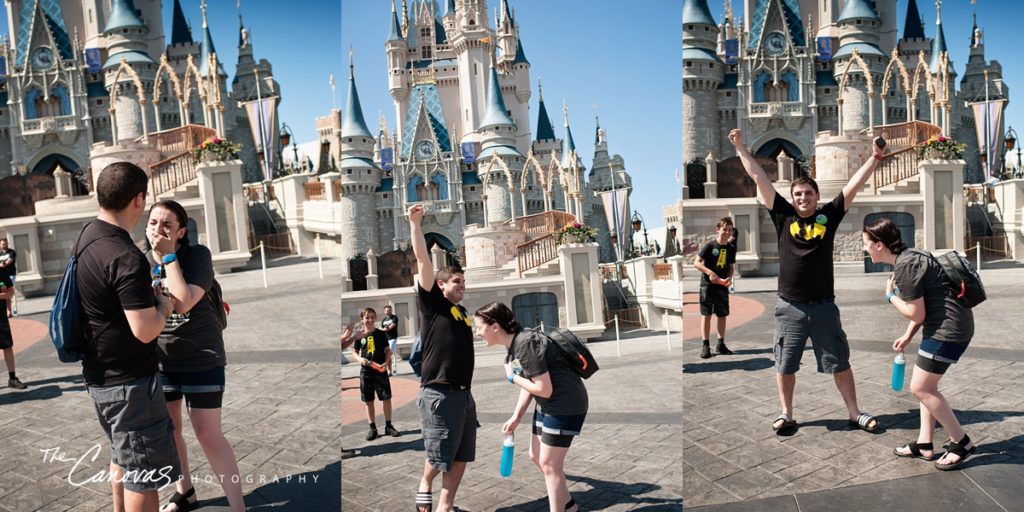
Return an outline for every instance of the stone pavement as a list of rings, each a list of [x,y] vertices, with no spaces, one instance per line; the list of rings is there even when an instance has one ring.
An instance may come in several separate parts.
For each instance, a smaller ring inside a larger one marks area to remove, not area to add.
[[[338,355],[337,350],[339,298],[337,280],[341,273],[334,260],[325,260],[325,279],[320,281],[316,262],[293,257],[274,262],[268,272],[270,287],[265,290],[259,270],[217,276],[232,309],[225,335],[228,363],[223,415],[224,430],[239,463],[243,489],[249,510],[267,509],[303,511],[340,509],[340,495]],[[31,387],[25,392],[0,387],[0,510],[18,511],[47,510],[101,511],[110,509],[110,484],[93,480],[98,473],[107,471],[109,447],[82,382],[80,364],[60,364],[48,336],[17,353],[18,376]],[[227,503],[189,426],[185,431],[198,494],[206,511],[227,510]],[[20,321],[46,325],[53,297],[42,297],[19,301]],[[160,494],[164,499],[174,490],[168,487]],[[15,329],[15,337],[32,331]]]
[[[615,341],[590,343],[602,369],[586,382],[591,405],[582,435],[575,440],[565,463],[570,489],[582,510],[622,511],[627,510],[664,511],[681,510],[682,472],[680,401],[680,333],[672,333],[673,349],[667,349],[665,332],[636,331],[624,334],[619,358]],[[547,511],[546,491],[540,471],[528,459],[529,421],[519,424],[513,473],[507,480],[498,476],[502,437],[500,427],[512,411],[518,393],[505,381],[501,366],[504,349],[477,345],[473,391],[482,427],[478,432],[476,461],[469,464],[455,503],[472,512]],[[424,454],[415,401],[395,410],[394,424],[403,433],[400,438],[385,437],[367,443],[365,420],[342,426],[344,447],[359,449],[362,455],[342,461],[343,510],[347,512],[411,510],[424,463]],[[353,364],[343,366],[344,381],[357,383],[358,367]],[[356,395],[349,399],[343,390],[343,408],[357,408],[362,418],[362,406]],[[412,380],[408,363],[401,362],[399,380]],[[435,504],[440,487],[440,476],[435,482]]]
[[[1017,268],[981,271],[990,300],[975,309],[976,335],[962,360],[950,370],[939,385],[979,450],[957,472],[937,472],[929,462],[896,458],[891,449],[915,439],[919,423],[918,404],[907,388],[897,393],[889,388],[893,352],[890,346],[907,324],[883,299],[886,274],[836,275],[836,292],[849,341],[860,407],[878,417],[881,426],[874,435],[847,427],[847,412],[831,377],[815,373],[814,359],[809,347],[798,375],[794,406],[799,428],[788,436],[775,435],[770,424],[779,412],[771,346],[776,278],[742,278],[737,283],[741,297],[759,301],[766,311],[758,318],[726,333],[734,355],[699,360],[700,340],[689,338],[685,341],[683,387],[684,502],[689,509],[705,511],[788,510],[854,510],[867,506],[913,504],[914,510],[1023,510],[1024,452],[1024,349],[1020,344],[1024,318],[1019,312],[1024,296],[1024,270]],[[699,317],[687,315],[686,323],[699,322]],[[937,445],[945,438],[940,429],[936,434]],[[916,355],[915,342],[906,351]],[[687,291],[697,290],[688,282]]]

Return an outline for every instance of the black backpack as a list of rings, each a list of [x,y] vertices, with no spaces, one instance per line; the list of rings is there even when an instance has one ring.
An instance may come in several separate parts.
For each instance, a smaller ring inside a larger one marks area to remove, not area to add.
[[[583,379],[587,379],[599,370],[598,364],[584,342],[568,329],[562,328],[559,328],[548,331],[538,331],[547,336],[550,341],[558,348],[570,367],[578,373]]]
[[[948,294],[956,299],[968,308],[972,308],[985,301],[987,297],[980,276],[970,263],[962,255],[955,251],[950,251],[936,258],[949,282]]]
[[[211,287],[205,295],[210,301],[221,329],[225,329],[227,326],[227,316],[230,308],[224,303],[223,299],[222,290],[218,282],[214,279]]]

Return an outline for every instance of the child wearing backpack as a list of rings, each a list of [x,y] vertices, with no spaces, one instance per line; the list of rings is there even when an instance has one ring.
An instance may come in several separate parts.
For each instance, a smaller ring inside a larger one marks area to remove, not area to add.
[[[894,341],[892,349],[901,353],[919,329],[924,331],[909,389],[920,402],[921,427],[917,439],[893,450],[896,456],[933,461],[938,470],[950,470],[959,467],[975,449],[970,437],[966,434],[946,399],[938,390],[938,384],[949,368],[958,361],[967,348],[974,334],[974,318],[970,307],[975,303],[965,303],[955,290],[963,290],[962,283],[954,283],[938,260],[929,253],[905,247],[898,228],[890,219],[881,219],[863,228],[864,249],[875,263],[887,263],[894,266],[893,276],[888,280],[884,300],[894,306],[899,313],[910,321],[905,333]],[[937,420],[951,439],[947,451],[938,458],[933,448],[934,425]]]
[[[564,462],[573,438],[580,434],[588,409],[588,395],[580,373],[572,367],[555,342],[542,332],[534,329],[522,329],[508,306],[500,302],[492,302],[477,310],[474,316],[476,334],[482,337],[488,345],[501,345],[508,349],[505,369],[507,381],[520,389],[518,400],[512,415],[502,428],[503,434],[512,435],[532,401],[538,402],[533,415],[533,434],[529,450],[530,459],[539,467],[544,475],[550,511],[579,511],[567,488],[564,469]]]

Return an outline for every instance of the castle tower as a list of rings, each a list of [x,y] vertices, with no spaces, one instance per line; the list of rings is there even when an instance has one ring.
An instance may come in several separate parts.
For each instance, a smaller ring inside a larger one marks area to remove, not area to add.
[[[465,141],[476,141],[473,133],[482,127],[481,122],[485,109],[488,74],[487,69],[493,45],[493,33],[487,26],[488,20],[485,0],[463,0],[455,12],[455,31],[448,34],[449,41],[454,51],[458,70],[459,103],[462,108],[458,125],[462,128],[458,131]]]
[[[719,29],[711,15],[706,0],[684,0],[682,13],[683,51],[683,132],[689,142],[683,146],[683,161],[688,162],[704,157],[709,153],[720,155],[720,143],[717,123],[719,119],[717,90],[723,81],[724,64],[715,53]]]
[[[525,159],[516,147],[515,143],[516,125],[508,115],[499,84],[496,67],[492,64],[487,92],[487,106],[479,128],[482,135],[482,148],[478,158],[477,168],[481,181],[487,184],[484,188],[488,224],[500,223],[511,219],[514,214],[512,203],[513,199],[509,192],[510,187],[518,189],[518,178],[521,173]],[[509,184],[508,177],[498,162],[491,162],[499,157],[509,169],[513,183]]]
[[[523,155],[529,151],[531,140],[529,113],[529,100],[531,96],[530,83],[530,64],[525,55],[519,33],[519,28],[514,18],[514,13],[509,13],[507,0],[502,0],[503,6],[502,10],[506,19],[503,23],[503,27],[499,29],[499,47],[505,43],[499,65],[507,84],[511,84],[511,94],[506,95],[506,104],[514,122],[519,129],[517,135],[516,146]],[[512,34],[501,36],[502,32]],[[506,49],[512,53],[506,54]]]
[[[341,232],[346,234],[341,241],[341,257],[345,262],[358,255],[364,255],[371,248],[380,253],[379,227],[376,216],[376,197],[375,192],[381,185],[382,172],[373,161],[375,140],[365,122],[354,78],[354,67],[350,56],[348,97],[341,124],[341,158],[340,167],[341,193],[339,198],[341,210]]]
[[[547,173],[553,156],[561,147],[561,142],[555,135],[543,97],[542,83],[538,79],[538,115],[536,137],[531,146],[537,161],[543,168],[543,172]],[[554,210],[565,210],[565,204],[559,177],[556,172],[550,176],[550,207]],[[538,182],[538,186],[543,187],[542,183]]]
[[[104,32],[108,42],[108,58],[102,68],[108,93],[113,96],[116,87],[116,103],[110,106],[116,109],[114,123],[115,144],[121,141],[133,140],[141,136],[148,130],[155,130],[155,124],[149,121],[150,113],[144,98],[154,79],[157,65],[147,52],[147,43],[148,27],[137,14],[132,0],[112,0],[110,13]],[[117,72],[123,60],[137,75],[144,91],[139,91],[136,83],[131,75],[123,72],[118,77]]]
[[[253,40],[250,33],[244,23],[239,10],[239,33],[235,76],[232,81],[230,97],[232,101],[225,102],[226,117],[237,121],[228,125],[227,138],[243,145],[239,156],[243,162],[244,180],[248,182],[260,181],[264,179],[264,171],[261,165],[257,151],[259,144],[254,141],[246,112],[239,104],[263,98],[276,97],[272,105],[275,110],[279,108],[281,93],[280,84],[274,79],[272,65],[265,59],[255,60]],[[281,151],[277,126],[273,126],[270,140],[267,141],[273,155],[279,155]],[[280,118],[275,111],[273,118],[277,122]],[[273,167],[278,165],[275,161]]]
[[[941,0],[936,0],[936,35],[932,45],[931,60],[929,70],[936,82],[936,100],[932,106],[932,123],[941,127],[947,133],[951,131],[951,119],[959,119],[961,102],[956,101],[955,79],[957,75],[952,60],[950,59],[942,22],[941,9]]]
[[[512,62],[515,58],[518,39],[518,28],[515,24],[509,9],[508,0],[500,0],[499,16],[496,23],[497,43],[497,47],[500,54],[498,61],[498,65],[503,69],[507,69],[506,64]]]
[[[860,63],[855,63],[847,77],[846,88],[842,92],[841,131],[845,132],[862,130],[881,123],[881,114],[878,89],[881,84],[887,57],[879,46],[879,31],[882,23],[879,15],[867,0],[848,0],[840,14],[837,23],[839,30],[839,47],[833,58],[835,78],[840,84],[855,50],[868,66],[867,72],[872,74],[874,90],[869,93],[867,77]],[[874,121],[869,118],[873,114]]]
[[[403,120],[406,116],[405,106],[409,91],[410,80],[407,68],[409,46],[403,35],[399,17],[396,11],[395,0],[392,0],[392,18],[388,38],[385,44],[388,67],[388,80],[389,92],[395,105],[396,119]],[[401,141],[402,131],[402,125],[399,121],[396,132],[396,138]]]
[[[614,226],[608,224],[607,215],[602,197],[602,193],[613,189],[620,190],[631,188],[631,179],[625,169],[623,158],[619,155],[609,156],[606,133],[595,116],[596,124],[593,165],[588,175],[587,187],[589,191],[587,195],[591,204],[588,210],[588,224],[598,229],[598,240],[600,247],[600,261],[605,262],[611,262],[617,259],[611,240],[611,236]]]
[[[566,211],[576,216],[577,220],[582,223],[590,223],[592,219],[588,215],[587,208],[591,199],[590,194],[586,193],[586,184],[584,180],[584,174],[585,168],[577,152],[568,119],[568,108],[563,99],[563,111],[565,135],[563,139],[560,154],[560,162],[564,175],[565,183],[563,184],[568,200]]]
[[[1004,81],[1001,64],[997,60],[987,61],[985,57],[984,32],[977,26],[976,14],[971,37],[969,55],[964,74],[960,82],[959,105],[986,101],[1009,100],[1009,88]],[[980,155],[983,149],[979,147],[973,108],[963,108],[960,115],[953,118],[954,124],[959,126],[952,135],[957,140],[967,145],[965,152],[967,167],[965,181],[977,183],[985,180],[981,162],[973,155]],[[996,129],[997,139],[993,147],[1004,148],[1005,117]],[[997,172],[1002,160],[1001,149],[995,152],[997,156],[991,168]]]

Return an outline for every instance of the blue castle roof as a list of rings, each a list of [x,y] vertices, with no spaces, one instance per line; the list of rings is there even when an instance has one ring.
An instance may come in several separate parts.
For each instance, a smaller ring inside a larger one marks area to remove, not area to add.
[[[933,44],[931,54],[930,73],[935,74],[939,72],[942,59],[941,58],[941,54],[948,51],[941,19],[939,19],[937,25],[937,32]]]
[[[924,24],[915,0],[909,0],[903,38],[908,39],[925,39],[925,35]]]
[[[682,22],[685,24],[696,24],[717,25],[711,14],[706,0],[684,0],[682,15]]]
[[[193,43],[192,35],[179,0],[174,0],[172,20],[172,33],[171,44],[188,44]]]
[[[805,46],[806,42],[803,21],[801,17],[798,0],[781,0],[780,5],[782,6],[784,19],[790,34],[793,44],[797,46]],[[771,0],[758,0],[752,20],[753,22],[751,29],[749,43],[749,48],[755,48],[761,39]]]
[[[874,8],[865,0],[847,0],[847,1],[837,21],[841,22],[858,19],[869,19],[879,21],[880,19]]]
[[[341,130],[343,136],[348,137],[353,136],[360,137],[373,138],[366,124],[362,111],[354,78],[354,74],[350,72],[349,83],[349,92],[346,107],[342,121]]]
[[[492,64],[490,68],[490,77],[487,96],[487,101],[485,113],[480,124],[480,128],[497,125],[514,125],[513,121],[509,116],[501,93],[496,70]]]
[[[104,34],[117,29],[132,27],[143,28],[147,27],[138,15],[132,0],[111,0],[111,11],[104,30]]]

